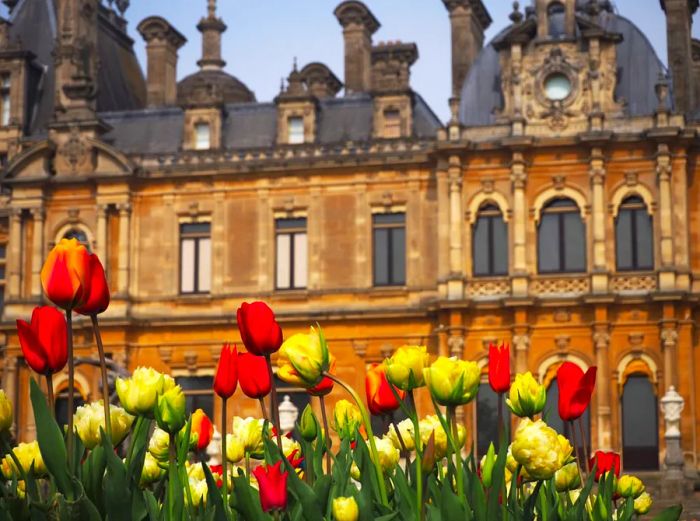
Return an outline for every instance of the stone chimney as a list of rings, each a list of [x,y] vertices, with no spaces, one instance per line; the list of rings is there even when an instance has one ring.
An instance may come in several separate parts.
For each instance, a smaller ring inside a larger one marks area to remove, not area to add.
[[[694,98],[693,76],[691,72],[693,68],[691,33],[692,17],[698,8],[698,0],[661,0],[661,4],[666,14],[666,20],[668,51],[668,65],[672,77],[674,102],[676,111],[685,113],[694,109],[696,105]]]
[[[334,13],[343,28],[343,32],[345,48],[345,91],[346,95],[358,92],[368,92],[371,85],[371,63],[372,35],[380,28],[380,23],[362,2],[351,0],[342,3],[335,9]]]
[[[221,19],[216,17],[216,0],[208,0],[208,12],[207,17],[201,19],[197,28],[202,33],[202,58],[196,63],[204,70],[222,70],[226,63],[221,56],[221,34],[226,31],[227,27]]]
[[[449,12],[451,27],[452,51],[452,97],[459,97],[463,83],[472,65],[483,46],[484,38],[484,32],[492,23],[491,17],[481,0],[442,0]]]
[[[161,17],[153,16],[143,20],[137,28],[147,44],[147,105],[153,107],[171,105],[175,104],[177,96],[177,71],[178,49],[184,45],[186,38]]]

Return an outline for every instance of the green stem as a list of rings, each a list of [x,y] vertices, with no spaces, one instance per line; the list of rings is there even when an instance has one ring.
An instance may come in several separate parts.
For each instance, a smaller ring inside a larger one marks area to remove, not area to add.
[[[49,409],[53,419],[55,420],[55,400],[54,395],[53,380],[52,373],[46,373],[47,387],[47,393]]]
[[[464,478],[462,468],[462,448],[459,443],[459,432],[456,420],[456,406],[447,406],[448,422],[451,432],[451,443],[453,446],[455,453],[455,465],[456,477],[457,495],[461,500],[465,500],[464,483]]]
[[[246,477],[249,484],[250,484],[251,465],[250,464],[250,453],[247,451],[245,451],[245,465]]]
[[[284,456],[283,448],[282,444],[280,423],[279,416],[279,406],[277,398],[276,386],[275,383],[270,356],[269,354],[265,356],[267,364],[269,377],[271,385],[271,402],[270,406],[271,410],[271,418],[275,427],[277,443],[281,456]]]
[[[168,470],[169,474],[169,481],[171,481],[174,474],[178,472],[176,462],[177,462],[176,447],[175,445],[176,441],[175,435],[171,434],[169,436],[169,444],[168,448],[169,452],[169,466]],[[175,503],[174,494],[169,493],[167,494],[168,500],[168,504],[167,506],[170,520],[175,518]],[[173,489],[173,484],[169,482],[169,491]],[[189,488],[189,482],[185,485]]]
[[[96,314],[90,315],[91,319],[99,356],[102,384],[103,403],[104,408],[106,432],[111,444],[113,442],[111,424],[110,403],[109,386],[108,381],[105,355],[104,348]]]
[[[67,333],[67,345],[68,367],[68,403],[67,448],[68,468],[71,473],[73,472],[74,452],[74,422],[73,417],[75,412],[74,409],[74,357],[73,353],[74,349],[73,342],[72,319],[72,309],[66,309]]]
[[[583,449],[584,463],[585,475],[587,476],[588,465],[589,459],[589,455],[587,443],[582,417],[579,417],[578,422],[579,425]],[[582,486],[584,482],[582,479]]]
[[[330,436],[326,409],[324,396],[319,396],[324,431],[323,438],[326,445],[326,461],[327,473],[330,474],[331,472],[331,452],[332,444]]]
[[[414,433],[416,456],[416,478],[415,482],[416,486],[416,509],[417,519],[420,521],[423,519],[423,478],[422,474],[423,454],[418,415],[413,390],[409,390],[408,394],[411,411],[410,417],[414,428]]]
[[[353,388],[335,376],[329,373],[324,373],[324,376],[328,377],[347,391],[356,403],[360,411],[364,425],[368,435],[370,450],[377,477],[381,502],[385,506],[389,506],[388,498],[384,478],[379,459],[373,432],[369,415],[360,397]]]
[[[222,406],[222,466],[223,474],[222,478],[224,511],[228,518],[228,490],[227,486],[228,476],[227,472],[228,464],[226,446],[227,422],[227,399],[224,396]]]

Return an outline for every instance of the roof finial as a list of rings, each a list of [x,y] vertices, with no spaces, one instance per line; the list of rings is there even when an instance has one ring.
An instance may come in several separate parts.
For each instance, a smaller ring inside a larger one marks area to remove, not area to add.
[[[509,17],[511,21],[515,24],[517,24],[521,22],[523,18],[522,12],[521,14],[519,10],[520,9],[520,5],[518,1],[514,1],[512,5],[513,5],[513,10]]]
[[[208,17],[211,18],[215,18],[216,16],[216,0],[207,0],[208,2]]]
[[[297,70],[297,58],[298,57],[294,56],[293,61],[293,71],[296,72]]]

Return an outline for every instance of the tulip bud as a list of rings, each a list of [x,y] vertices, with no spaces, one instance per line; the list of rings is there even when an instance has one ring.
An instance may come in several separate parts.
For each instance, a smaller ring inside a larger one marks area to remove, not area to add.
[[[86,248],[74,238],[68,239],[63,238],[49,253],[41,270],[40,276],[43,288],[49,300],[59,307],[65,310],[72,309],[85,303],[89,295],[90,273],[90,255]]]
[[[408,391],[425,385],[424,374],[424,370],[430,360],[425,346],[402,346],[389,358],[385,360],[386,368],[386,375],[389,382],[400,389]]]
[[[393,444],[391,440],[385,436],[381,438],[375,437],[375,444],[377,451],[380,465],[384,473],[390,472],[398,465],[400,457],[400,452]]]
[[[175,382],[172,377],[160,373],[151,368],[142,367],[138,367],[133,373],[131,377],[126,379],[118,378],[116,382],[116,388],[121,404],[127,412],[134,415],[138,415],[153,418],[154,411],[153,410],[156,405],[158,395],[168,391],[175,386]]]
[[[359,510],[358,505],[354,497],[338,497],[333,499],[332,506],[332,512],[336,521],[357,521],[359,514]]]
[[[561,442],[556,431],[540,420],[534,422],[526,418],[521,421],[516,430],[514,440],[511,447],[514,459],[526,469],[529,475],[538,480],[548,480],[566,463],[571,453]]]
[[[616,493],[623,498],[638,498],[645,490],[645,486],[641,479],[632,475],[624,475],[617,479],[616,488]]]
[[[188,481],[187,485],[190,489],[189,494],[184,493],[185,504],[189,504],[190,498],[191,498],[193,508],[197,508],[201,505],[206,505],[206,501],[208,493],[208,487],[205,479],[199,479],[191,477],[188,477]]]
[[[196,440],[194,443],[196,450],[203,451],[210,444],[214,431],[214,427],[211,421],[201,408],[192,413],[191,438]]]
[[[12,426],[13,422],[13,415],[12,404],[5,394],[4,390],[0,389],[0,433],[7,431],[9,431]]]
[[[159,480],[165,474],[165,470],[159,466],[158,461],[154,458],[150,452],[146,452],[140,482],[140,486],[146,486]]]
[[[106,430],[105,421],[104,406],[102,400],[94,402],[78,407],[74,416],[74,425],[78,435],[83,444],[87,449],[91,450],[101,443],[101,429]],[[111,404],[109,408],[111,423],[111,440],[113,447],[122,442],[129,432],[134,419],[134,417],[126,412],[123,408]]]
[[[361,414],[358,408],[353,404],[347,400],[342,399],[337,402],[334,409],[334,418],[333,427],[341,439],[355,439],[356,432],[362,422]]]
[[[158,396],[156,408],[154,410],[157,423],[160,428],[171,434],[175,434],[182,429],[186,422],[186,399],[181,387],[177,385],[171,389]]]
[[[487,453],[482,459],[480,463],[481,475],[482,482],[484,486],[488,488],[492,485],[492,479],[493,471],[496,460],[496,456],[494,444],[490,443]]]
[[[468,403],[476,396],[479,387],[481,376],[481,371],[477,363],[460,360],[455,357],[451,358],[441,356],[428,368],[424,369],[424,377],[431,394],[439,404],[456,406]]]
[[[653,502],[651,496],[646,492],[642,492],[634,501],[634,509],[636,514],[641,515],[647,514],[650,510]]]
[[[162,429],[156,428],[153,433],[149,442],[148,451],[155,459],[161,462],[167,462],[169,457],[169,443],[170,441],[168,433]]]
[[[323,377],[323,373],[329,370],[330,364],[330,356],[326,342],[321,330],[316,331],[312,326],[308,334],[296,334],[284,341],[278,353],[278,377],[288,383],[305,387],[313,387],[320,383]]]
[[[557,492],[564,492],[579,488],[581,485],[581,481],[579,471],[576,462],[572,462],[565,465],[555,473],[555,484]]]
[[[317,438],[319,430],[319,423],[310,405],[307,405],[302,413],[298,427],[300,433],[303,439],[308,442],[312,442]]]
[[[543,410],[546,402],[546,389],[536,381],[530,372],[516,375],[515,381],[512,385],[506,403],[513,413],[522,418],[528,417],[531,418]]]
[[[232,430],[233,436],[241,442],[245,451],[255,458],[262,456],[264,452],[263,431],[264,421],[260,419],[249,417],[244,419],[239,417],[234,417],[233,421]]]
[[[245,454],[245,447],[241,439],[231,434],[226,434],[226,454],[227,460],[235,464],[239,462],[244,458]]]

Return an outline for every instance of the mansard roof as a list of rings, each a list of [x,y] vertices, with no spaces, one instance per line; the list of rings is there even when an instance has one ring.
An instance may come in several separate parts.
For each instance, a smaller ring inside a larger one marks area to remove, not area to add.
[[[107,113],[99,114],[112,129],[101,138],[127,154],[160,154],[177,153],[181,148],[183,138],[184,114],[181,108],[169,108]],[[341,98],[325,98],[318,101],[317,144],[345,143],[349,141],[364,142],[372,139],[373,100],[369,94],[358,94]],[[278,113],[275,103],[236,103],[225,105],[222,126],[222,149],[227,150],[266,149],[276,146]],[[419,95],[414,94],[413,133],[414,138],[434,138],[442,123]]]

